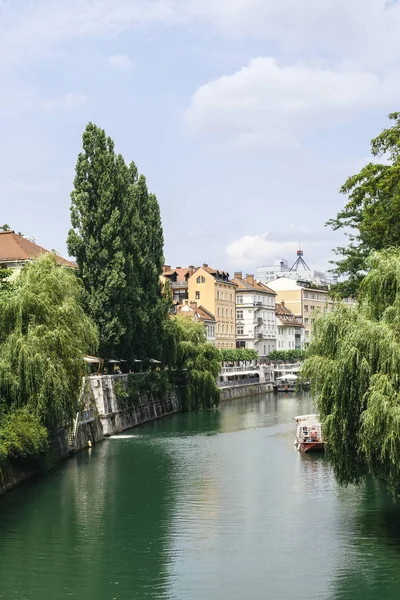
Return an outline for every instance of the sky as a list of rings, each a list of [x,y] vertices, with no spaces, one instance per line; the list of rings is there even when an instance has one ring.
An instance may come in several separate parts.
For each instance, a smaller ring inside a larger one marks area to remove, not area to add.
[[[323,225],[345,205],[346,198],[338,193],[343,182],[370,160],[369,141],[388,125],[387,114],[400,109],[400,2],[394,0],[57,0],[0,0],[0,180],[1,220],[43,246],[67,255],[66,238],[70,224],[69,205],[77,156],[81,148],[81,135],[89,120],[104,128],[128,163],[133,159],[160,203],[165,239],[165,262],[173,266],[208,264],[218,269],[253,271],[283,256],[293,263],[300,240],[308,266],[325,271],[333,257],[332,249],[343,242],[343,236]]]

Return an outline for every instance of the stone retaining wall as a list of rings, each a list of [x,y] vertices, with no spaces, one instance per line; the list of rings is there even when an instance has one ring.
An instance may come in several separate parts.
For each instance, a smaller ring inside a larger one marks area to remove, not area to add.
[[[268,393],[273,391],[273,387],[271,383],[260,383],[258,384],[251,384],[240,386],[236,386],[228,388],[223,388],[221,391],[221,402],[232,400],[238,398],[243,398],[249,396],[253,396]]]

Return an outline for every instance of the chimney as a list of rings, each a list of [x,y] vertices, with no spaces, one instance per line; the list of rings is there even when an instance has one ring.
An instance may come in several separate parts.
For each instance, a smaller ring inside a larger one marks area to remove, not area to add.
[[[203,268],[208,268],[208,264],[204,263],[203,264]]]
[[[181,269],[181,266],[177,266],[176,269]]]
[[[164,265],[163,268],[164,273],[165,271],[169,271],[171,270],[171,266],[169,265]]]
[[[187,299],[185,299],[184,302],[185,305],[189,305],[189,300]]]
[[[235,272],[234,274],[234,278],[241,279],[242,279],[242,272]]]
[[[189,267],[188,267],[190,270],[194,270],[195,266],[194,268],[194,265],[189,265]]]
[[[283,300],[281,300],[281,304],[284,308],[285,306],[285,301]]]
[[[251,285],[254,285],[255,281],[254,283],[254,275],[247,274],[246,277],[247,282]]]

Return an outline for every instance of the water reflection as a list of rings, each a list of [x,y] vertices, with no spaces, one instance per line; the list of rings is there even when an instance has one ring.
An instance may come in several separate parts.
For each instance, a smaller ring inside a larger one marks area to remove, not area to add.
[[[295,415],[314,411],[310,396],[268,396],[227,403],[214,412],[178,415],[135,429],[135,437],[111,440],[95,447],[91,453],[83,453],[46,476],[0,498],[0,598],[38,600],[44,598],[106,599],[241,600],[287,600],[293,597],[299,600],[367,600],[378,597],[390,600],[400,597],[400,505],[393,505],[384,490],[373,481],[360,488],[339,488],[324,457],[303,455],[294,450]]]

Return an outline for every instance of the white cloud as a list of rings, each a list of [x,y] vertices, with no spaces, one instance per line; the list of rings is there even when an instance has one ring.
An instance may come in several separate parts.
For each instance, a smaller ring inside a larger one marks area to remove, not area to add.
[[[379,107],[390,108],[398,99],[400,91],[400,80],[398,70],[382,78],[371,72],[356,70],[331,69],[316,63],[302,62],[283,67],[272,57],[260,57],[251,60],[248,65],[231,75],[227,75],[203,85],[197,90],[185,115],[186,123],[192,132],[202,135],[219,144],[228,142],[233,147],[277,148],[298,146],[302,131],[316,126],[320,127],[331,126],[333,118],[346,116],[352,112]]]
[[[246,268],[253,269],[257,266],[272,264],[276,259],[285,258],[294,262],[299,242],[295,240],[299,237],[307,241],[304,248],[306,260],[316,268],[327,268],[332,246],[332,238],[329,232],[323,230],[313,231],[300,230],[296,226],[289,225],[291,239],[288,239],[287,231],[285,237],[267,232],[263,234],[244,235],[232,241],[225,249],[225,254],[231,266],[235,268]]]
[[[109,57],[108,62],[109,66],[117,70],[130,70],[133,68],[133,64],[131,58],[126,55],[121,54],[117,54]]]

